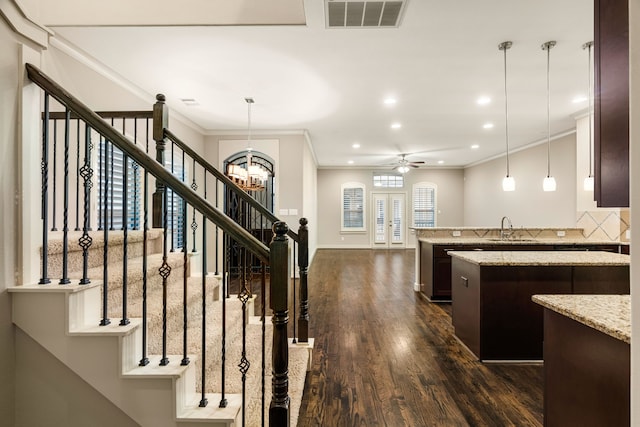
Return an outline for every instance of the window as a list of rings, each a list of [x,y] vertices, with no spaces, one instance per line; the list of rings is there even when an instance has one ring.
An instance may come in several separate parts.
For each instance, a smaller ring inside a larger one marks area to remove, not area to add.
[[[365,197],[364,199],[365,186],[360,183],[347,183],[342,185],[341,194],[342,192],[342,200],[341,231],[365,231]]]
[[[402,174],[382,173],[374,173],[373,178],[373,183],[374,187],[383,188],[403,188],[404,184],[404,177]]]
[[[114,230],[123,230],[124,194],[124,153],[119,149],[101,138],[99,144],[98,166],[99,170],[98,207],[98,220],[99,230],[104,228],[104,198],[107,197],[107,228]],[[141,168],[137,166],[132,159],[127,158],[127,229],[140,229],[142,212]],[[168,225],[172,238],[172,248],[182,248],[184,239],[183,232],[184,215],[181,198],[169,189],[167,191],[168,209]],[[174,156],[172,169],[171,164],[171,152],[165,152],[165,168],[184,182],[186,178],[186,171],[182,164],[181,156]],[[108,153],[110,168],[105,166],[105,157]],[[105,177],[109,180],[108,184],[105,188]]]
[[[183,229],[185,217],[184,216],[182,198],[175,194],[171,189],[167,188],[168,214],[168,225],[172,238],[172,249],[183,247],[184,238]],[[182,181],[186,182],[186,172],[183,166],[181,157],[176,154],[172,156],[172,152],[168,151],[165,154],[165,168]],[[173,167],[171,166],[173,160]]]
[[[437,187],[434,183],[422,182],[413,185],[413,227],[436,227],[436,207]]]
[[[104,197],[108,198],[107,228],[114,230],[123,230],[124,198],[124,155],[121,150],[101,138],[99,144],[99,171],[98,186],[98,229],[104,229]],[[127,158],[127,229],[139,229],[141,225],[140,220],[140,201],[142,196],[140,186],[140,169],[131,158]],[[105,157],[107,153],[112,167],[105,168]],[[110,181],[105,189],[105,178]],[[105,153],[105,149],[110,151]]]

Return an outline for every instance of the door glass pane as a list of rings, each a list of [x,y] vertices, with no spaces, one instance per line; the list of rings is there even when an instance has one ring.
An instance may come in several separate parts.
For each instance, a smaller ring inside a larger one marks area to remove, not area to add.
[[[402,242],[402,213],[403,215],[402,208],[402,204],[400,199],[394,198],[393,201],[393,211],[392,215],[393,219],[392,236],[392,242]]]
[[[378,198],[376,198],[375,205],[375,242],[386,242],[385,227],[385,200]]]

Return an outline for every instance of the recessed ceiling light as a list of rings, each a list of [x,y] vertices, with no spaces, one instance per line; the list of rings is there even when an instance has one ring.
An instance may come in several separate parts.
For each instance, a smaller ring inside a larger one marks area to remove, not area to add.
[[[585,102],[589,99],[587,97],[582,95],[577,95],[579,96],[574,97],[572,101],[572,103],[578,103]]]
[[[471,149],[478,149],[479,147],[479,145],[477,144],[473,144],[471,147]]]
[[[397,102],[398,101],[394,98],[388,97],[390,98],[387,98],[383,101],[385,105],[390,106],[395,105]]]
[[[490,103],[491,103],[491,98],[487,96],[480,96],[476,101],[478,105],[486,105]]]
[[[348,160],[348,162],[346,163],[350,164],[354,164],[354,161],[352,160]]]
[[[485,123],[483,126],[484,129],[490,129],[494,127],[494,124],[492,123]]]
[[[436,163],[440,164],[444,164],[444,161],[442,160],[440,160]]]
[[[355,143],[351,146],[355,149],[356,149],[360,148],[360,144],[359,143]]]
[[[200,104],[195,100],[196,99],[191,98],[182,98],[180,99],[185,105],[190,106],[195,106]]]
[[[401,124],[396,122],[397,123],[393,123],[391,126],[392,129],[398,129],[402,127],[402,125]]]

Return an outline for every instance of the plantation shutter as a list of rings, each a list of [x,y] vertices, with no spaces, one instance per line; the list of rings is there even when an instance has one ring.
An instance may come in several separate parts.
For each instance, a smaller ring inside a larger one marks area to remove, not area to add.
[[[413,227],[435,227],[436,195],[435,187],[423,185],[415,185],[413,191]]]

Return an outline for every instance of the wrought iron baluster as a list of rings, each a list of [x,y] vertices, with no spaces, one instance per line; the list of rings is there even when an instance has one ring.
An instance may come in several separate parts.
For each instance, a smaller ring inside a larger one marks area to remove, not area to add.
[[[261,261],[261,336],[261,409],[261,414],[262,426],[264,427],[266,418],[265,410],[266,388],[266,267],[265,263]]]
[[[57,119],[53,119],[54,126],[53,133],[53,186],[52,209],[52,226],[51,231],[58,231],[56,226],[56,222],[57,192]]]
[[[163,263],[159,271],[162,278],[162,358],[160,362],[160,366],[165,366],[169,364],[169,360],[167,356],[167,288],[168,282],[167,280],[171,272],[171,268],[167,262],[167,258],[168,244],[167,240],[168,236],[168,216],[167,209],[168,195],[166,191],[163,194],[163,227],[164,231],[163,240]]]
[[[77,138],[76,163],[76,199],[75,214],[76,212],[75,218],[76,222],[75,231],[80,231],[79,224],[79,206],[80,190],[79,186],[80,176],[80,130],[80,120],[76,119],[77,126],[76,133]]]
[[[292,297],[293,299],[293,317],[291,318],[296,319],[296,271],[296,251],[297,243],[293,240],[292,247],[292,256],[293,261],[292,266],[293,272],[292,289],[293,293]],[[295,320],[292,322],[293,330],[293,343],[297,343],[297,338],[296,324]]]
[[[147,287],[148,235],[148,184],[149,176],[146,168],[144,172],[143,197],[143,249],[142,272],[143,279],[142,288],[142,357],[139,363],[139,366],[145,366],[150,363],[147,354]],[[146,151],[148,154],[149,148],[149,122],[147,119],[146,132]]]
[[[89,125],[85,123],[85,133],[84,150],[85,154],[84,159],[84,164],[80,170],[80,175],[83,179],[84,193],[83,226],[83,233],[79,241],[79,245],[83,251],[83,275],[79,283],[82,284],[89,284],[90,280],[88,277],[88,251],[92,243],[92,238],[88,233],[90,226],[89,222],[90,198],[90,192],[93,184],[92,183],[93,170],[91,167],[91,129]]]
[[[62,276],[58,284],[64,285],[69,284],[70,280],[68,276],[68,230],[69,190],[69,161],[70,139],[70,118],[71,112],[67,107],[65,114],[64,143],[64,156],[63,161],[64,167],[63,174],[63,237],[62,260]]]
[[[186,214],[187,216],[187,204],[184,198],[182,200],[182,216],[183,220],[182,223],[183,245],[182,251],[183,253],[183,317],[184,321],[183,330],[183,358],[180,365],[188,365],[190,361],[188,355],[187,341],[188,317],[188,312],[187,308],[188,300],[188,279],[187,275],[188,265],[187,233]],[[183,151],[182,163],[184,166],[184,149]],[[184,167],[183,169],[183,181],[184,179]]]
[[[128,302],[127,298],[128,278],[128,164],[129,162],[127,154],[123,153],[123,191],[122,212],[123,234],[123,258],[122,263],[123,267],[122,288],[122,318],[120,322],[120,326],[128,325],[130,321],[127,316],[127,306]],[[124,124],[123,126],[123,134],[124,132]]]
[[[175,222],[174,224],[175,216],[174,193],[171,189],[171,210],[170,208],[171,216],[171,252],[175,252]],[[174,158],[174,147],[175,145],[173,141],[171,143],[171,175],[175,175],[174,167],[175,163]]]
[[[227,310],[226,303],[227,295],[224,289],[227,289],[229,277],[228,270],[228,236],[224,235],[223,250],[223,255],[224,259],[222,273],[222,308],[221,355],[221,390],[222,398],[220,403],[220,407],[227,407],[227,400],[225,396],[226,390],[226,324],[227,316],[226,314]],[[218,258],[218,254],[216,251],[216,258]]]
[[[98,160],[98,207],[103,199],[104,179],[105,171],[104,173],[105,168],[103,168],[103,155],[106,150],[106,143],[101,134],[99,139]],[[102,230],[105,225],[103,223],[103,215],[98,215],[98,230]]]
[[[196,220],[196,211],[197,210],[193,209],[193,215],[192,220],[191,227],[193,234],[193,247],[192,252],[197,252],[196,245],[196,231],[198,227]],[[193,177],[191,187],[193,191],[197,191],[198,187],[196,180],[196,162],[194,158],[193,163]],[[217,254],[216,257],[217,260]],[[216,273],[217,275],[217,270]]]
[[[218,258],[219,248],[219,228],[216,223],[215,230],[215,254],[216,252],[215,261],[215,274],[218,275],[219,273],[219,262]],[[217,179],[215,181],[215,206],[219,208],[219,189],[220,185]],[[206,180],[206,168],[205,170],[205,182]],[[223,295],[225,292],[223,286]],[[205,198],[206,200],[206,195]]]
[[[44,101],[43,131],[42,142],[41,175],[42,181],[41,208],[42,230],[42,274],[38,284],[49,284],[51,282],[48,276],[48,203],[49,147],[49,123],[50,119],[49,102],[49,94],[45,92]]]
[[[201,356],[203,361],[207,360],[206,357],[206,288],[207,264],[207,245],[206,241],[207,237],[206,226],[206,217],[203,213],[202,218],[202,302],[202,310],[201,343]],[[208,404],[208,400],[205,396],[205,388],[203,385],[201,393],[200,407],[206,407]],[[206,374],[205,363],[201,363],[201,384],[206,384]],[[220,407],[226,407],[226,401],[224,398],[224,375],[222,378],[222,398],[220,403]],[[205,172],[204,188],[205,200],[206,198],[206,174]]]
[[[133,181],[133,192],[134,190],[133,199],[133,218],[132,230],[139,230],[139,169],[139,165],[132,158]],[[134,118],[134,144],[137,145],[138,137],[138,120]]]
[[[104,162],[105,166],[104,185],[105,190],[103,196],[103,237],[104,241],[103,252],[103,317],[100,323],[101,326],[105,326],[111,323],[108,317],[108,238],[109,234],[107,226],[108,220],[108,210],[109,195],[107,190],[109,183],[109,176],[107,166],[109,163],[109,151],[108,149],[109,141],[104,138]]]
[[[251,256],[247,254],[247,250],[243,247],[241,250],[241,282],[242,288],[238,295],[238,299],[242,302],[242,349],[240,363],[237,365],[241,374],[242,388],[242,425],[245,426],[246,414],[246,378],[251,364],[247,357],[246,346],[248,315],[247,302],[251,297],[250,284],[251,278],[252,260]]]
[[[109,145],[110,149],[111,160],[110,171],[110,189],[108,185],[106,188],[109,188],[110,194],[110,221],[109,230],[114,231],[114,210],[113,206],[114,200],[114,166],[113,162],[115,157],[114,156],[114,146],[112,143]],[[109,162],[106,162],[104,166],[109,167]],[[113,127],[113,117],[111,120]],[[106,223],[105,226],[106,229]]]
[[[111,176],[110,182],[111,186],[107,186],[109,189],[110,196],[109,209],[111,215],[109,217],[110,221],[109,222],[109,230],[114,231],[113,224],[113,199],[114,193],[113,189],[114,179],[114,170],[113,159],[115,158],[114,153],[115,148],[114,148],[112,143],[109,143],[109,147],[111,151],[111,163],[110,167],[109,172]],[[113,119],[110,120],[113,122]]]

